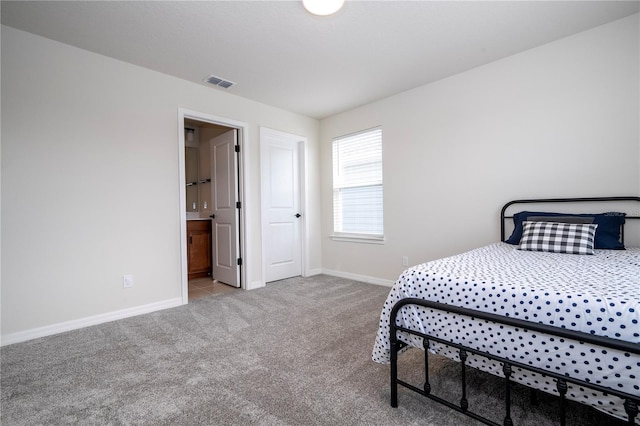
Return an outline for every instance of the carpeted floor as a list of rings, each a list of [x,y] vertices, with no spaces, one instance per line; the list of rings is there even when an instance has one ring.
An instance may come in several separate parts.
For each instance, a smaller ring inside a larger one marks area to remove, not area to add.
[[[389,407],[388,367],[370,361],[380,313],[388,288],[322,275],[310,278],[295,278],[272,283],[262,289],[205,297],[180,307],[91,327],[1,348],[1,390],[0,421],[2,425],[302,425],[480,425],[476,421],[403,389],[399,393],[399,408]],[[470,409],[494,415],[495,421],[502,423],[501,385],[494,378],[478,372],[469,377]],[[528,391],[514,387],[513,420],[516,425],[543,426],[555,424],[545,406],[555,402],[551,397],[540,396],[541,404],[528,409]],[[455,397],[458,382],[447,378],[458,373],[457,364],[444,359],[433,357],[432,385]],[[586,407],[572,404],[569,425],[612,425],[617,423]],[[401,370],[404,378],[420,384],[421,350],[412,350],[403,356]]]

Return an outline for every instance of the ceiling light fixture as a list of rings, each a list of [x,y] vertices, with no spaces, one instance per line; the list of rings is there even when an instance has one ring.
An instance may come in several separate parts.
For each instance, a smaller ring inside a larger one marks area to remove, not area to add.
[[[304,6],[307,11],[312,14],[321,16],[325,16],[333,14],[337,12],[341,9],[344,4],[345,0],[302,0]]]

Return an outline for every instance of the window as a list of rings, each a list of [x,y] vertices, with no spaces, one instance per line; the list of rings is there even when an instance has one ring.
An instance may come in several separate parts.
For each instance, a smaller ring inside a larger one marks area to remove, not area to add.
[[[334,239],[344,238],[370,240],[383,240],[383,190],[382,167],[382,132],[381,128],[377,128],[338,138],[333,140],[333,193],[334,215]]]

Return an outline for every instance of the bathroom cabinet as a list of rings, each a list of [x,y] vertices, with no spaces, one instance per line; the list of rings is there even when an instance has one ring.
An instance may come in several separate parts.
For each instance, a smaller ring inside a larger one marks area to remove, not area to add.
[[[211,264],[212,258],[211,253],[212,235],[211,220],[187,220],[187,244],[188,276],[189,279],[211,276]]]

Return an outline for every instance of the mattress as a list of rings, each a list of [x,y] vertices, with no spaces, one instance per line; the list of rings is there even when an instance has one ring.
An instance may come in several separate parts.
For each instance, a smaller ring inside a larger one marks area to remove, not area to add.
[[[373,360],[380,363],[390,363],[389,324],[391,310],[397,300],[413,297],[617,339],[640,344],[640,247],[623,250],[596,250],[595,255],[582,255],[521,251],[515,246],[504,243],[496,243],[458,255],[422,264],[405,270],[390,291],[381,314],[379,328],[372,354]],[[628,393],[640,397],[640,356],[540,334],[422,307],[410,305],[401,309],[397,318],[398,325],[522,363]],[[588,404],[617,417],[626,417],[620,398],[602,394],[570,384],[566,397]],[[557,395],[555,382],[550,378],[515,368],[512,380]],[[501,364],[479,356],[470,356],[467,360],[468,365],[502,376]],[[430,351],[458,360],[457,349],[431,342]],[[400,332],[398,338],[410,346],[422,348],[422,338]]]

